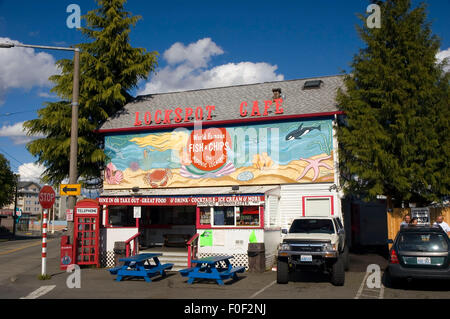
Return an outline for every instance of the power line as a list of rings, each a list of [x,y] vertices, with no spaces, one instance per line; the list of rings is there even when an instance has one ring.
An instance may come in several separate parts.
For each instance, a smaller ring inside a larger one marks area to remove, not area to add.
[[[13,112],[4,113],[0,114],[0,117],[5,116],[10,116],[18,114],[29,113],[39,111],[37,110],[33,110],[29,111],[25,111]]]
[[[0,147],[0,151],[1,151],[17,162],[22,165],[23,165],[25,164],[21,162],[7,152],[1,148]]]
[[[14,160],[20,164],[21,164],[22,168],[26,169],[28,172],[33,174],[36,173],[30,170],[32,169],[27,168],[24,163],[21,162],[7,152],[1,148],[0,147],[0,151],[1,151]],[[19,173],[19,167],[18,165],[17,170]]]

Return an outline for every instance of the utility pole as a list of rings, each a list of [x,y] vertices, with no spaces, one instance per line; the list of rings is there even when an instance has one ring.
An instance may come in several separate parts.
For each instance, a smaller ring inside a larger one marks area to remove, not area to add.
[[[78,176],[77,164],[78,146],[78,112],[79,104],[78,106],[79,92],[79,50],[77,47],[74,53],[74,64],[73,85],[72,108],[71,136],[70,153],[69,184],[77,184]],[[71,222],[67,222],[68,232],[70,236],[69,242],[73,244],[74,226],[74,221],[69,221]],[[68,203],[68,208],[73,210],[76,204],[77,196],[70,196]]]
[[[16,180],[15,193],[14,208],[12,216],[13,218],[13,240],[15,240],[16,226],[16,217],[17,203],[18,191],[19,175],[15,174],[14,175]]]
[[[77,164],[78,146],[78,111],[79,107],[78,103],[79,97],[79,68],[80,48],[60,47],[22,44],[18,43],[9,43],[0,43],[0,48],[7,48],[20,47],[55,50],[72,51],[74,52],[74,68],[73,81],[72,104],[72,111],[71,134],[70,143],[69,184],[77,184],[78,176]],[[73,244],[74,225],[73,221],[68,223],[69,242]],[[74,209],[76,202],[76,196],[69,196],[68,207],[70,209]]]

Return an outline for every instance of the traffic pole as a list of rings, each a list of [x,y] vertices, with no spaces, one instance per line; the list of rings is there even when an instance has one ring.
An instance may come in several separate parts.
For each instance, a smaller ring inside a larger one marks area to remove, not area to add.
[[[45,276],[47,272],[46,266],[46,262],[47,242],[47,229],[48,213],[48,209],[44,209],[43,216],[42,238],[42,269],[41,273],[44,277]]]

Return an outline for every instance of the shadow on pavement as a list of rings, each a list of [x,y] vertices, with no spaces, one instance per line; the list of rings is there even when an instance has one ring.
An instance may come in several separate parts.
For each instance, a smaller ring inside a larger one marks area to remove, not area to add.
[[[170,279],[172,277],[176,275],[176,273],[166,273],[166,275],[167,276],[163,277],[159,275],[151,278],[152,283],[153,282],[157,282]],[[146,282],[144,278],[142,277],[128,276],[124,276],[120,282],[128,281],[135,282]],[[116,275],[112,275],[114,276],[111,276],[112,281],[116,281]]]
[[[17,233],[14,237],[12,233],[4,233],[0,234],[0,240],[5,241],[19,241],[24,240],[41,239],[43,235],[39,232],[20,232],[22,233]],[[49,231],[47,234],[48,239],[49,238],[57,238],[61,236],[63,234],[60,232],[56,232],[52,235]]]
[[[314,283],[326,282],[330,282],[330,277],[328,274],[318,271],[317,272],[313,271],[304,271],[296,270],[294,273],[294,271],[289,274],[289,281],[295,282]]]
[[[208,285],[213,287],[220,286],[214,279],[212,279],[196,278],[193,284],[188,284],[188,280],[183,278],[183,284],[186,284],[188,288],[189,287],[195,287],[196,284],[203,284]],[[229,286],[234,284],[246,278],[246,276],[244,275],[238,275],[238,279],[225,279],[224,282],[224,286]]]
[[[391,278],[388,271],[385,271],[382,278],[382,282],[384,286],[391,289],[395,289],[411,291],[450,291],[450,280],[429,279],[425,280],[424,279],[400,280],[396,279],[394,282]]]

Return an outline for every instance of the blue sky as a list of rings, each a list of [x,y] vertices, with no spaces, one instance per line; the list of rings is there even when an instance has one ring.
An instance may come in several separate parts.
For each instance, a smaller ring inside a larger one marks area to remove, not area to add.
[[[285,79],[291,79],[338,74],[343,70],[348,71],[352,57],[363,44],[358,37],[355,26],[360,23],[356,13],[364,13],[369,2],[362,0],[349,0],[343,1],[321,0],[238,1],[234,0],[220,1],[151,1],[129,0],[125,9],[143,17],[131,33],[131,45],[159,52],[159,74],[140,84],[133,94],[189,89]],[[20,132],[21,122],[36,118],[36,110],[42,107],[42,102],[55,100],[50,92],[51,84],[47,81],[48,75],[55,71],[54,62],[62,58],[73,58],[70,52],[24,50],[16,49],[0,49],[0,152],[6,155],[14,171],[19,172],[27,179],[34,177],[40,170],[32,164],[35,160],[25,148],[26,137]],[[66,0],[24,1],[0,0],[0,37],[27,44],[67,46],[85,41],[80,32],[65,25],[68,14],[65,10],[69,4],[78,4],[83,15],[97,6],[93,0]],[[449,24],[450,0],[428,0],[428,10],[433,32],[441,38],[441,50],[445,52],[450,48]]]

